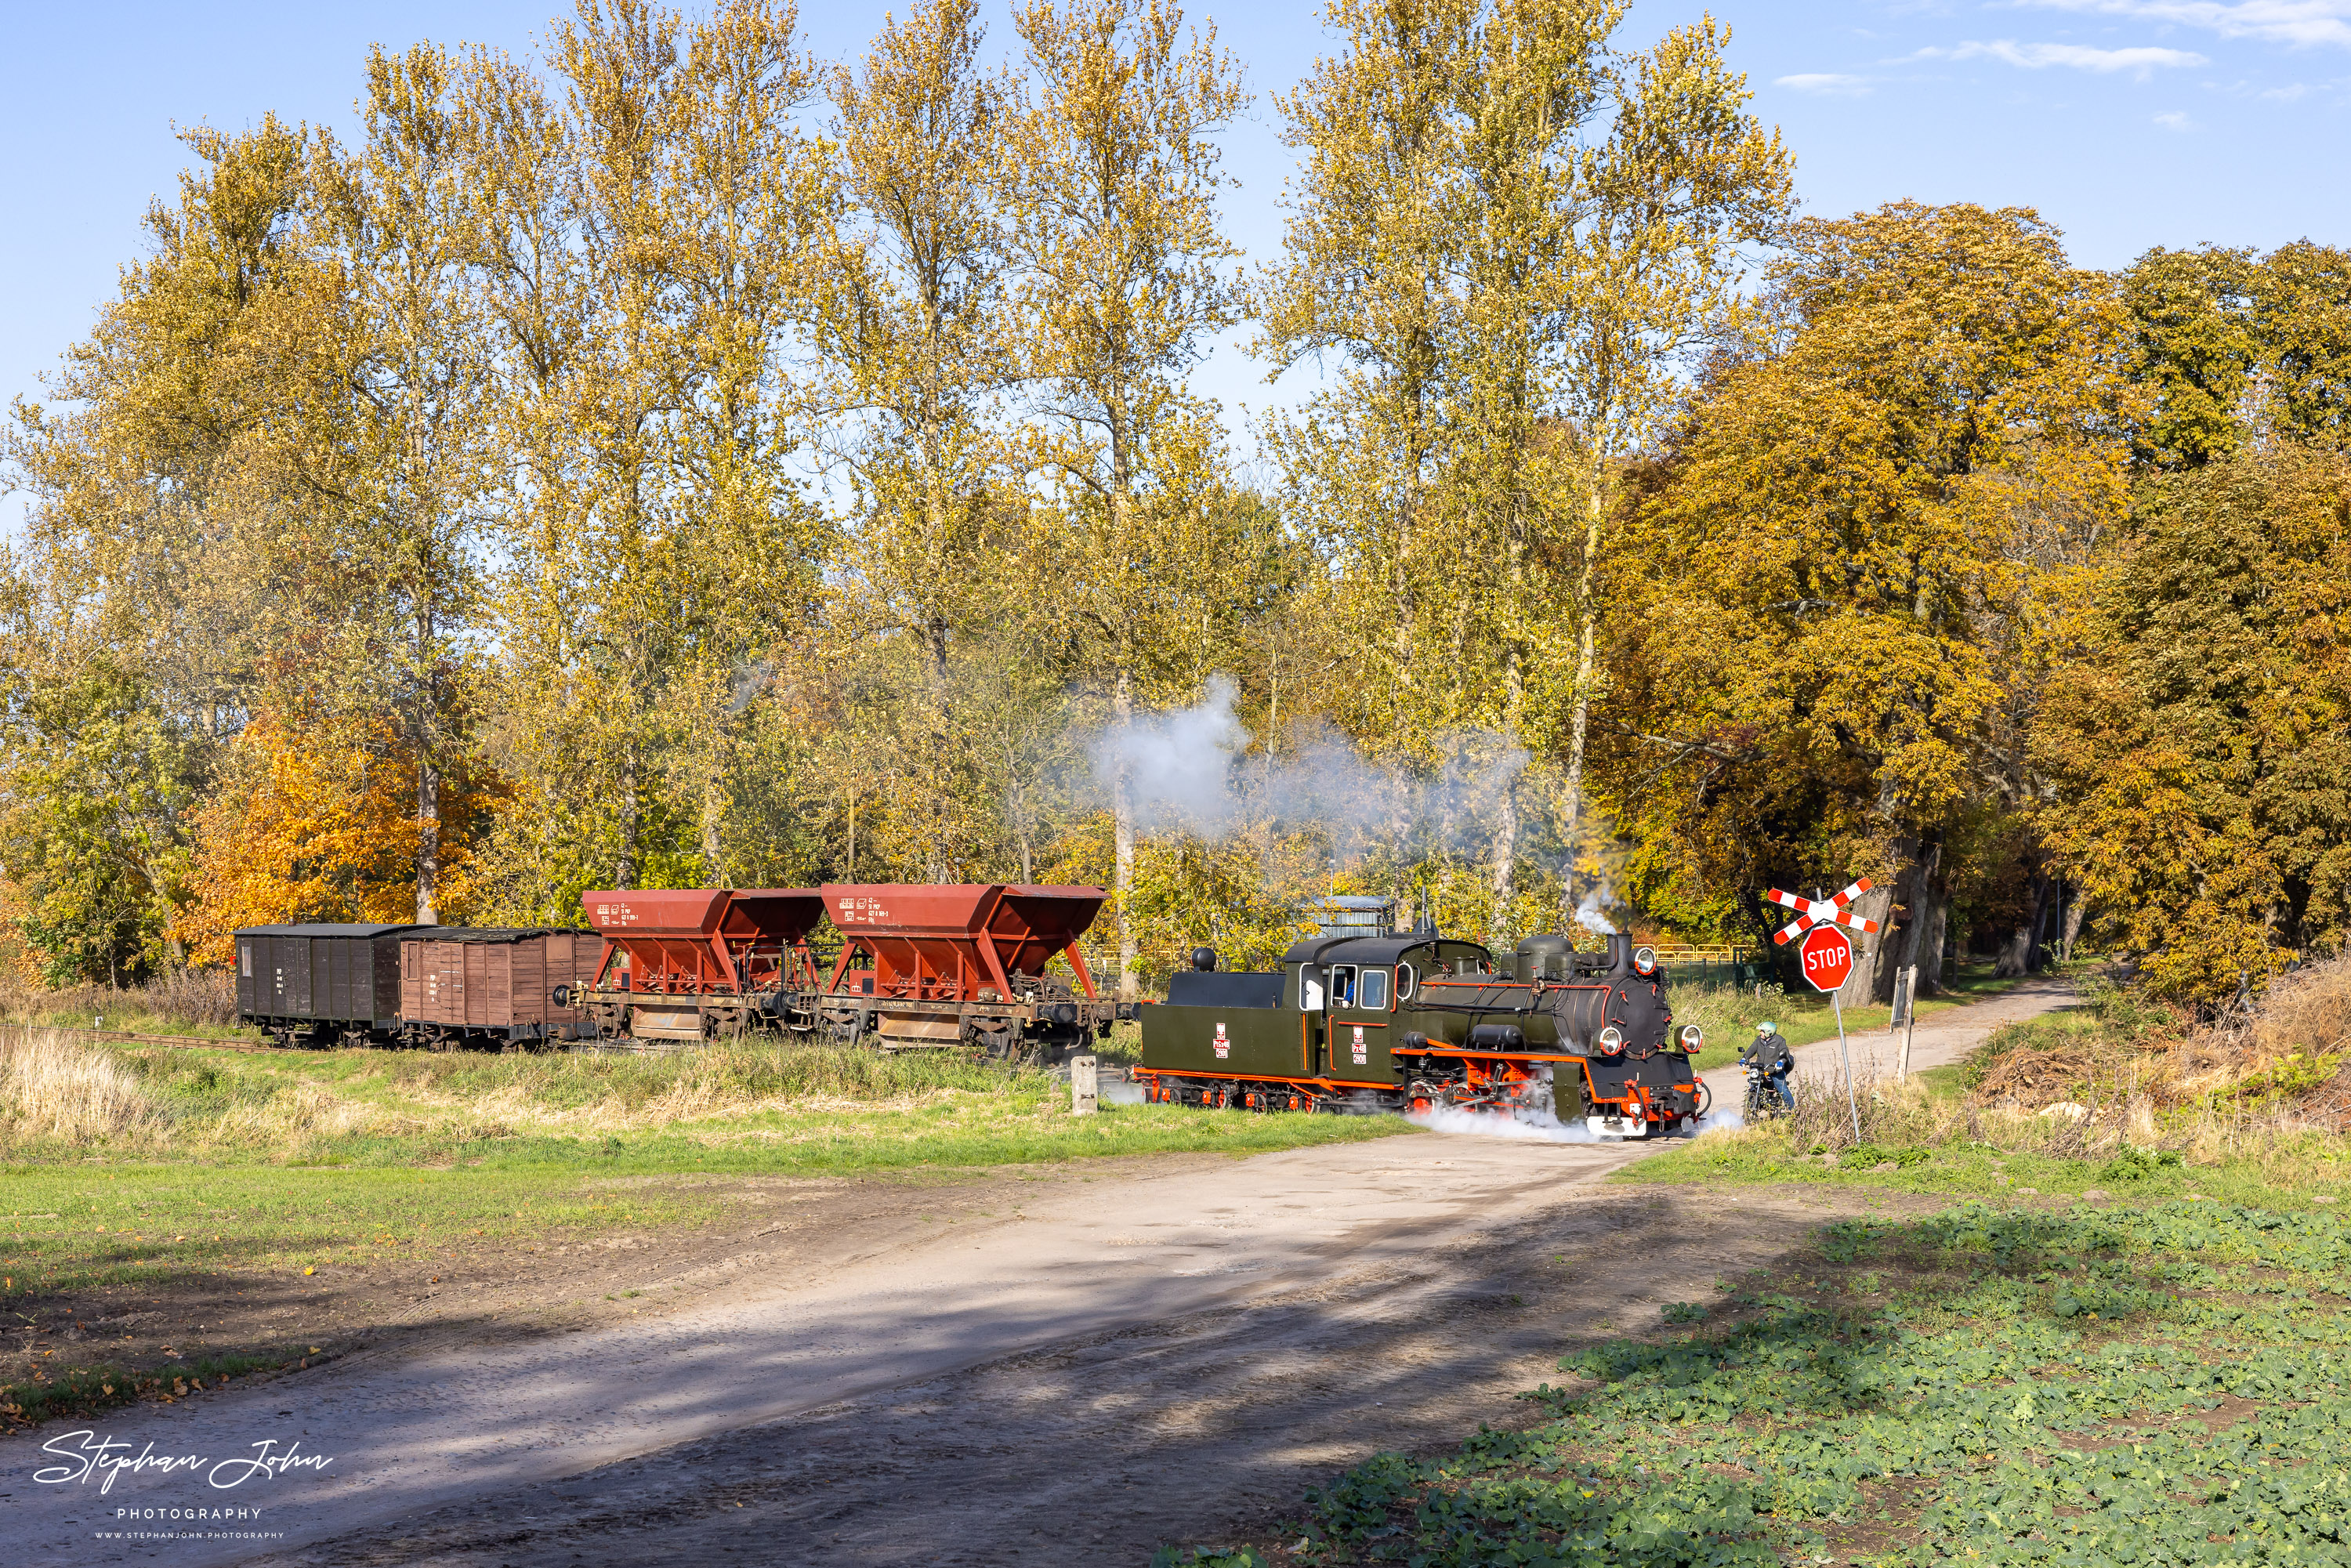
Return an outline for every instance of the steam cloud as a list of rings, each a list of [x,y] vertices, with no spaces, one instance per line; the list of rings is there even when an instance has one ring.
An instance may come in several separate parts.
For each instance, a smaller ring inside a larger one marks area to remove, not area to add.
[[[1238,690],[1228,678],[1212,677],[1203,700],[1190,708],[1136,718],[1102,730],[1090,748],[1094,781],[1107,797],[1123,769],[1139,828],[1147,833],[1180,831],[1216,840],[1251,823],[1270,821],[1281,828],[1321,827],[1342,851],[1376,841],[1407,848],[1456,850],[1475,845],[1528,764],[1528,753],[1489,729],[1464,729],[1441,737],[1448,755],[1433,777],[1372,761],[1328,727],[1309,733],[1286,756],[1249,755],[1254,737],[1233,711]]]

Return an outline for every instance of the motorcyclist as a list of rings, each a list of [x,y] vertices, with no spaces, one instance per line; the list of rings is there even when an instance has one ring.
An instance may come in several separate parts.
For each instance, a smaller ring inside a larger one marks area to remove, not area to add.
[[[1742,1052],[1740,1059],[1743,1065],[1751,1065],[1765,1075],[1765,1080],[1782,1105],[1792,1112],[1795,1103],[1789,1080],[1794,1065],[1792,1051],[1785,1039],[1778,1033],[1774,1020],[1766,1019],[1759,1023],[1755,1038]]]

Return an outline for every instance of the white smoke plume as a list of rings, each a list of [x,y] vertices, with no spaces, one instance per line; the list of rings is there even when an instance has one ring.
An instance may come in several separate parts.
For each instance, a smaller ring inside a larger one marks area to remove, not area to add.
[[[1095,784],[1106,798],[1123,769],[1138,825],[1145,833],[1181,831],[1214,840],[1249,823],[1269,821],[1281,828],[1322,827],[1343,850],[1374,839],[1410,847],[1454,849],[1472,843],[1528,764],[1528,753],[1490,730],[1469,729],[1442,737],[1446,760],[1429,776],[1372,760],[1328,726],[1308,731],[1281,756],[1249,752],[1255,738],[1233,710],[1238,689],[1228,678],[1217,676],[1201,702],[1186,709],[1138,717],[1099,732],[1090,748]]]
[[[1601,936],[1614,935],[1618,928],[1602,913],[1603,905],[1614,902],[1605,883],[1587,891],[1580,901],[1574,913],[1575,923],[1589,932]]]

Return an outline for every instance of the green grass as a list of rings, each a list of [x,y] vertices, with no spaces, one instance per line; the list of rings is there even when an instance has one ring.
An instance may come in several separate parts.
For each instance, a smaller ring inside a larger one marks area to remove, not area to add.
[[[131,1004],[123,1004],[95,1012],[80,1009],[35,1008],[8,1019],[12,1025],[32,1028],[55,1028],[87,1030],[96,1028],[109,1033],[119,1032],[258,1045],[266,1043],[266,1037],[255,1028],[194,1019]]]
[[[2262,1156],[2199,1165],[2161,1163],[2160,1151],[2136,1157],[2117,1150],[2076,1158],[1982,1143],[1925,1145],[1886,1142],[1856,1158],[1842,1154],[1834,1168],[1764,1132],[1709,1134],[1629,1166],[1611,1179],[1626,1182],[1752,1186],[1797,1184],[2001,1201],[2074,1198],[2094,1190],[2131,1204],[2197,1198],[2294,1211],[2323,1208],[2338,1197],[2351,1170],[2341,1139],[2317,1134],[2265,1147]],[[1895,1171],[1876,1172],[1875,1165],[1897,1161]]]
[[[308,1354],[316,1348],[290,1343],[273,1353],[214,1354],[189,1358],[165,1373],[101,1363],[61,1368],[53,1377],[46,1375],[0,1385],[0,1426],[28,1426],[65,1415],[87,1415],[101,1409],[131,1405],[143,1398],[171,1402],[184,1396],[192,1384],[225,1383],[233,1376],[307,1364]]]
[[[2121,1568],[2126,1564],[2342,1563],[2351,1560],[2351,1226],[2336,1214],[2176,1201],[2111,1212],[2045,1213],[1967,1202],[1926,1218],[1832,1223],[1806,1251],[1668,1312],[1654,1335],[1594,1343],[1560,1358],[1566,1379],[1525,1395],[1540,1414],[1531,1430],[1481,1432],[1440,1459],[1382,1454],[1308,1496],[1302,1519],[1280,1531],[1287,1560],[1327,1563],[1723,1565],[1807,1562]],[[1269,1563],[1267,1547],[1162,1553],[1162,1563]]]
[[[1151,1154],[1249,1154],[1413,1132],[1397,1118],[1206,1112],[1175,1106],[1108,1104],[1091,1117],[1071,1114],[1067,1088],[1040,1072],[1009,1072],[954,1059],[778,1047],[737,1047],[669,1057],[574,1054],[480,1056],[360,1051],[252,1055],[191,1049],[91,1052],[124,1071],[125,1123],[101,1135],[40,1136],[18,1125],[0,1157],[0,1297],[128,1283],[152,1284],[228,1270],[349,1269],[429,1252],[443,1242],[532,1239],[613,1228],[697,1226],[714,1213],[690,1181],[701,1176],[857,1176],[972,1169]]]

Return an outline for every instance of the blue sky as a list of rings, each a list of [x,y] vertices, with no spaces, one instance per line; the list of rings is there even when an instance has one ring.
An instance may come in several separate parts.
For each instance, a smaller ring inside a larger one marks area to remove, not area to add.
[[[2351,0],[2001,0],[1997,3],[1715,0],[1765,120],[1780,124],[1798,159],[1798,186],[1811,211],[1837,214],[1898,198],[2030,204],[2064,229],[2078,263],[2117,267],[2153,245],[2276,244],[2300,237],[2350,245]],[[114,288],[117,267],[139,250],[141,215],[152,196],[171,192],[183,160],[173,124],[245,127],[268,110],[350,131],[365,47],[431,38],[531,51],[557,0],[439,3],[59,4],[14,0],[5,15],[12,67],[0,104],[0,402],[29,394]],[[1290,166],[1267,93],[1289,87],[1328,46],[1315,5],[1194,5],[1248,66],[1259,106],[1228,138],[1228,167],[1244,183],[1228,204],[1228,229],[1257,257],[1279,246],[1280,185]],[[883,7],[815,2],[802,15],[813,47],[835,58],[859,49]],[[1228,343],[1202,369],[1196,384],[1232,405],[1262,408],[1276,395]],[[1633,5],[1625,37],[1637,42],[1696,14],[1699,1],[1645,0]],[[998,0],[992,44],[1012,44]]]

